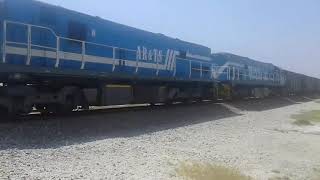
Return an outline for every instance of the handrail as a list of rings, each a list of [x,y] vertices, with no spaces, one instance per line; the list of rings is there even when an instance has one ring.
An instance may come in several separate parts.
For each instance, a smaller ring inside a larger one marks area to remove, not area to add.
[[[31,44],[32,47],[36,47],[45,49],[56,50],[56,48],[51,47],[47,46],[43,46],[39,45]]]
[[[57,37],[56,42],[56,59],[55,68],[58,68],[59,67],[60,59],[60,53],[59,55],[60,49],[60,39],[61,38]]]
[[[27,57],[27,61],[26,64],[29,65],[30,65],[31,61],[31,55],[32,57],[31,50],[32,39],[31,35],[32,37],[32,33],[31,26],[29,25],[27,26],[28,30],[28,40],[27,53],[28,51],[27,55],[28,53]]]
[[[39,28],[46,29],[50,31],[51,31],[54,36],[58,37],[58,36],[53,29],[43,26],[36,25],[32,24],[23,23],[15,21],[5,20],[4,23],[5,24],[9,23],[14,24],[22,25],[26,26],[30,26]]]
[[[85,42],[85,41],[74,39],[64,37],[60,37],[59,35],[60,41],[61,39],[64,40],[73,41],[81,43]]]
[[[6,44],[13,44],[26,46],[29,44],[27,43],[18,42],[10,41],[6,41]]]
[[[113,59],[114,60],[113,65],[112,71],[116,70],[115,69],[116,63],[114,63],[118,60],[122,60],[115,57],[116,53],[116,49],[123,50],[135,53],[137,53],[137,50],[136,50],[125,48],[116,47],[98,43],[85,41],[71,38],[58,36],[56,32],[51,28],[48,27],[31,24],[24,23],[13,21],[5,20],[4,23],[4,29],[7,30],[7,25],[10,24],[14,24],[19,25],[26,26],[28,30],[28,43],[19,43],[20,45],[25,45],[28,47],[27,60],[26,64],[30,66],[31,56],[31,47],[36,47],[43,48],[56,51],[56,62],[55,67],[58,68],[59,66],[59,60],[60,56],[59,56],[61,40],[65,40],[70,41],[81,43],[81,48],[82,60],[81,69],[84,69],[86,52],[86,45],[94,45],[102,47],[110,48],[112,49]],[[47,30],[56,38],[56,46],[55,48],[51,47],[38,45],[31,42],[32,40],[31,34],[32,30],[32,28],[38,28],[42,29]],[[212,67],[212,63],[205,63],[201,61],[192,59],[194,60],[185,59],[178,57],[176,57],[174,62],[173,63],[173,76],[176,76],[177,71],[176,66],[176,61],[181,60],[183,60],[193,62],[200,63],[201,67],[200,69],[201,73],[200,72],[200,77],[202,77],[202,73],[203,71],[207,71],[209,70],[204,70],[202,66],[203,64],[207,64]],[[158,76],[159,72],[159,63],[156,59],[156,73]],[[5,47],[8,42],[6,42],[6,32],[4,32],[4,49],[6,48]],[[136,72],[138,72],[139,66],[139,61],[137,58],[136,68]],[[161,55],[162,59],[166,58],[166,56],[165,55]],[[3,56],[3,60],[5,63],[5,52]],[[9,42],[13,43],[18,44],[18,43],[19,42]],[[192,71],[190,71],[190,76],[191,78]],[[213,74],[214,69],[211,69],[212,73]]]
[[[7,34],[6,29],[7,31],[6,25],[7,25],[5,21],[4,20],[3,27],[3,46],[2,51],[3,49],[2,56],[3,56],[2,59],[3,63],[6,63],[6,45],[7,41],[6,43],[7,38]]]
[[[3,55],[2,60],[5,64],[6,60],[6,44],[14,44],[27,46],[28,53],[27,54],[27,60],[26,64],[30,65],[32,53],[31,52],[32,47],[36,47],[41,48],[52,50],[56,52],[56,60],[55,67],[58,68],[60,60],[60,48],[61,40],[71,41],[81,43],[81,53],[82,57],[81,64],[81,69],[84,69],[85,65],[86,49],[88,45],[93,45],[101,47],[108,48],[112,49],[112,57],[113,61],[112,66],[112,72],[116,71],[115,70],[117,61],[121,61],[124,60],[120,58],[116,58],[116,49],[123,50],[129,52],[137,53],[139,51],[133,49],[123,48],[92,42],[58,36],[56,32],[51,28],[43,26],[36,25],[12,21],[5,20],[3,24]],[[241,68],[228,65],[226,66],[217,66],[212,63],[208,62],[201,61],[196,59],[189,59],[176,56],[174,61],[172,63],[173,76],[175,77],[177,73],[177,61],[186,61],[189,65],[189,78],[193,78],[193,71],[199,71],[200,78],[203,78],[204,72],[211,72],[210,79],[217,79],[220,75],[225,74],[227,75],[227,80],[241,80],[240,76],[241,77],[249,78],[249,80],[271,80],[275,82],[281,81],[282,77],[281,74],[273,73],[270,79],[268,73],[266,78],[262,73],[260,76],[252,75],[253,71],[240,69]],[[47,30],[56,38],[56,47],[44,46],[32,43],[32,28],[38,28],[42,29]],[[25,26],[27,27],[28,34],[28,42],[26,43],[10,41],[7,41],[7,28],[8,24],[15,24]],[[157,58],[155,58],[156,74],[158,77],[159,73],[159,67],[160,65]],[[140,61],[137,57],[136,62],[136,68],[135,73],[138,73]],[[197,63],[200,68],[193,68],[193,63]],[[161,58],[164,59],[167,57],[165,55],[161,55]]]

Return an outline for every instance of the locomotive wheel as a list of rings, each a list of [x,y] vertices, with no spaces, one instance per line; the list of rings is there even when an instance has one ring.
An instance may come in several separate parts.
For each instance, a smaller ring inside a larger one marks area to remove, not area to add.
[[[73,110],[75,105],[74,104],[74,97],[72,95],[68,95],[66,98],[65,103],[59,106],[58,105],[57,112],[57,113],[62,115],[66,115],[70,114]]]
[[[19,115],[23,114],[24,113],[23,109],[24,99],[20,97],[14,97],[10,98],[10,100],[7,112],[7,120],[11,121],[15,121],[18,120]]]
[[[1,119],[0,117],[0,122],[8,122],[10,120],[9,117],[8,109],[3,107],[0,107],[0,113]]]

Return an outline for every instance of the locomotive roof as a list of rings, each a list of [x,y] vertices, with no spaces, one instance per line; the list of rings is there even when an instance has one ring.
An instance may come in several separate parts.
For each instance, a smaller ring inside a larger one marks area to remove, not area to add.
[[[191,46],[194,48],[202,48],[207,54],[209,56],[211,52],[211,50],[210,48],[203,45],[197,44],[195,43],[182,40],[181,40],[177,38],[170,37],[161,33],[156,33],[137,28],[126,25],[109,20],[96,16],[91,15],[76,11],[68,9],[63,7],[50,4],[36,0],[29,0],[32,1],[39,4],[39,5],[46,6],[50,8],[57,8],[56,11],[62,10],[66,11],[70,13],[74,13],[74,14],[88,18],[89,17],[98,22],[103,23],[111,23],[115,26],[120,29],[126,29],[136,33],[142,33],[148,36],[152,36],[166,40],[173,41],[176,43],[180,44],[182,43],[186,45]]]
[[[268,67],[276,67],[271,63],[267,63],[251,59],[251,58],[246,57],[237,55],[230,53],[215,53],[211,55],[213,56],[211,57],[216,58],[222,58],[229,61],[237,62],[242,64],[251,65],[261,66]]]

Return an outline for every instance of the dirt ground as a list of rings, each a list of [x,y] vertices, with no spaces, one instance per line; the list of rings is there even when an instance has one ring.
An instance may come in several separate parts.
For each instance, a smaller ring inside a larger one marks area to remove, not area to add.
[[[303,111],[320,110],[320,103],[313,97],[298,97],[257,100],[246,100],[229,103],[218,103],[206,102],[190,105],[178,105],[163,107],[134,108],[129,110],[106,111],[102,110],[93,112],[75,113],[68,117],[51,117],[44,119],[37,115],[30,116],[22,122],[6,123],[0,124],[0,178],[7,179],[148,179],[182,179],[174,172],[180,163],[187,162],[209,163],[235,168],[254,179],[262,180],[276,178],[295,180],[311,179],[320,169],[320,125],[300,126],[294,125],[291,116]]]

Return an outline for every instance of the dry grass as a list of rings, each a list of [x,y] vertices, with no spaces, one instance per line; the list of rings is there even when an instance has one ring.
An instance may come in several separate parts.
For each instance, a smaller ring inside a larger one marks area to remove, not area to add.
[[[312,180],[320,180],[320,173],[319,173],[315,175]]]
[[[297,121],[294,122],[295,125],[302,126],[309,126],[314,124],[312,123],[320,123],[320,110],[312,110],[314,111],[304,112],[300,114],[290,116]]]
[[[191,163],[182,163],[178,169],[176,169],[177,174],[184,179],[189,180],[250,180],[253,179],[249,177],[242,174],[237,170],[221,166],[213,165],[209,164]]]
[[[278,170],[272,170],[272,172],[276,174],[280,174],[281,172]]]
[[[286,176],[280,177],[281,176],[278,176],[270,178],[267,180],[290,180],[290,178]]]
[[[299,126],[312,126],[313,124],[308,120],[300,119],[302,120],[297,120],[292,123]]]
[[[314,168],[314,175],[312,179],[313,180],[320,180],[320,169]]]

